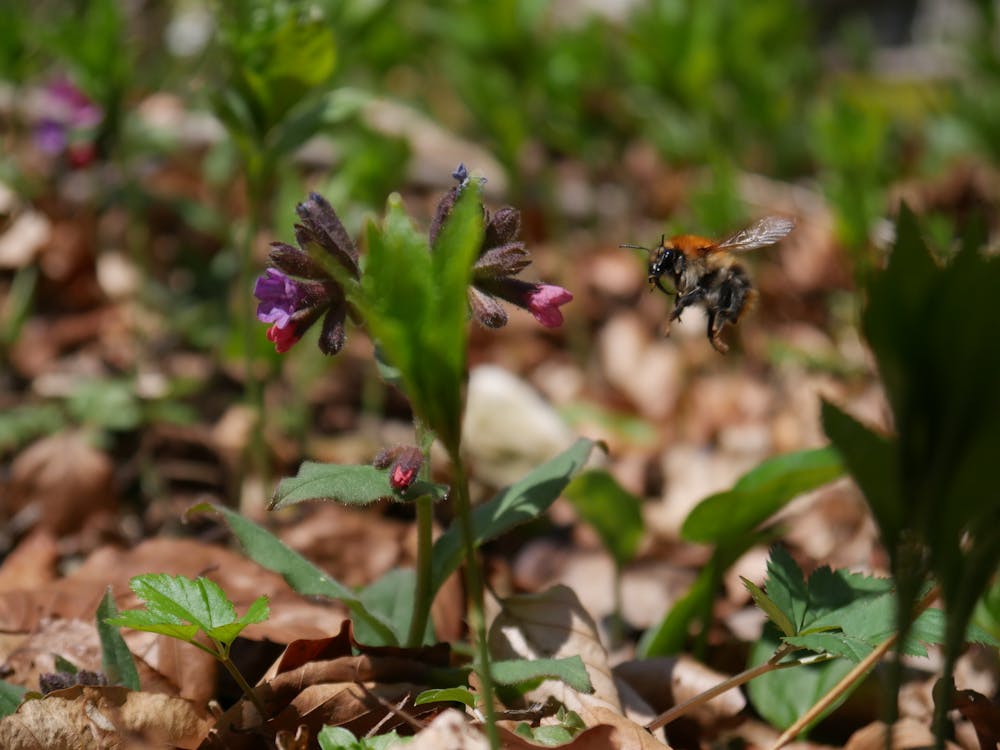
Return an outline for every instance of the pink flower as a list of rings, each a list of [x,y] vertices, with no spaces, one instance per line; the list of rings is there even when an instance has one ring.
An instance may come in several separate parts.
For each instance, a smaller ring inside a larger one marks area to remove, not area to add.
[[[294,326],[281,327],[277,324],[270,327],[266,333],[267,339],[275,344],[275,349],[277,353],[286,353],[301,338],[297,334]]]
[[[478,257],[473,265],[468,297],[472,315],[481,324],[489,328],[501,328],[508,322],[508,314],[498,300],[503,300],[530,311],[539,323],[547,327],[559,327],[563,322],[563,317],[558,307],[572,300],[572,294],[564,288],[548,284],[528,282],[515,277],[531,263],[531,257],[523,242],[518,239],[520,228],[520,212],[512,207],[503,207],[492,213],[483,208],[484,231]],[[430,228],[430,243],[433,248],[460,194],[473,184],[466,168],[461,163],[452,176],[459,182],[440,201]]]
[[[567,290],[559,286],[542,283],[538,283],[525,296],[525,302],[528,309],[540,324],[546,327],[558,327],[562,325],[564,319],[559,307],[571,301],[574,296]]]

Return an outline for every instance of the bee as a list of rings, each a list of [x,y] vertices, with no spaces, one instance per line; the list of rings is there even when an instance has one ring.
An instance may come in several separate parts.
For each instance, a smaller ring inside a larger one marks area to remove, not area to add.
[[[792,220],[784,217],[769,216],[718,241],[694,235],[681,235],[661,240],[660,245],[652,250],[637,245],[621,245],[649,252],[648,277],[651,292],[655,287],[668,295],[676,295],[673,312],[665,326],[666,335],[673,320],[679,320],[684,309],[693,304],[701,304],[708,314],[707,338],[717,351],[724,353],[730,348],[721,340],[721,332],[727,324],[736,324],[758,295],[744,266],[737,262],[734,255],[774,244],[787,235],[796,226]],[[674,290],[669,290],[662,283],[665,276],[673,282]]]

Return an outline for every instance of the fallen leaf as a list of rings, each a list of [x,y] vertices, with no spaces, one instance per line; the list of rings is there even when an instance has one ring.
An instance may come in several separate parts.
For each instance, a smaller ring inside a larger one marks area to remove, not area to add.
[[[81,431],[65,431],[36,441],[18,455],[11,464],[6,514],[12,515],[30,506],[35,506],[38,526],[60,534],[79,529],[95,516],[102,513],[111,514],[117,510],[117,499],[113,484],[113,465],[108,455],[94,447]]]
[[[133,692],[121,687],[75,687],[51,693],[43,698],[25,701],[15,713],[0,720],[0,746],[7,750],[101,750],[131,747],[152,747],[173,746],[183,748],[196,748],[208,729],[206,718],[191,702],[178,698],[142,692]]]

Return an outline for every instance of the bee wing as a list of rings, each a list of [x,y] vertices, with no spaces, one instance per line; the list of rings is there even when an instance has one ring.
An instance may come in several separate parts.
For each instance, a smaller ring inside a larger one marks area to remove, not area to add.
[[[791,232],[795,225],[794,221],[786,217],[768,216],[750,226],[736,232],[717,243],[717,248],[740,252],[744,252],[767,246],[775,243]]]

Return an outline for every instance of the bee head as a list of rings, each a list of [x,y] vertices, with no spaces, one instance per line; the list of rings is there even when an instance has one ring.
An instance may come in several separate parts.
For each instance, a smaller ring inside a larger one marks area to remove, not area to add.
[[[669,246],[661,238],[661,243],[650,261],[648,271],[648,280],[652,285],[663,276],[667,275],[675,280],[679,279],[686,267],[686,259],[683,253],[679,249]]]

